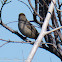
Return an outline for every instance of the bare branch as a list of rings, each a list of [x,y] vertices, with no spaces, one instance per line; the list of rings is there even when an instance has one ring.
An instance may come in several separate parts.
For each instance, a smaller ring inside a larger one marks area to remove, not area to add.
[[[33,14],[32,11],[28,5],[24,2],[20,0],[17,0],[23,3],[28,7],[32,14]]]
[[[49,34],[49,33],[53,32],[62,28],[62,26],[57,28],[56,28],[50,31],[45,32],[45,34]]]
[[[22,41],[14,41],[8,40],[0,39],[1,40],[6,42],[9,43],[9,42],[14,43],[29,43],[33,44],[35,42],[29,42],[31,41],[26,42]]]
[[[20,37],[22,39],[27,41],[26,37],[23,37],[22,35],[10,28],[1,21],[0,20],[0,24],[8,30],[13,33]]]
[[[56,10],[62,12],[62,10],[61,10],[56,7]]]
[[[49,10],[48,10],[49,12],[47,14],[46,18],[45,19],[43,24],[41,32],[36,40],[36,42],[34,43],[34,46],[33,46],[31,51],[27,59],[26,62],[31,62],[33,58],[33,56],[34,56],[39,46],[39,45],[40,44],[43,37],[45,36],[45,32],[47,28],[48,24],[51,17],[51,14],[52,14],[54,8],[54,5],[52,1],[50,6],[50,5]],[[55,4],[56,3],[56,0],[53,0]],[[29,3],[31,5],[30,0],[28,0],[29,1]],[[51,8],[51,7],[53,7]],[[32,7],[32,6],[31,7]],[[33,8],[32,8],[33,9]]]
[[[5,0],[4,3],[1,1],[2,3],[1,12],[3,7],[5,4],[11,3],[10,2],[12,1],[10,1],[6,3],[6,1],[8,0]]]
[[[4,44],[0,46],[1,47],[6,44],[11,42],[12,43],[25,43],[33,45],[35,42],[36,41],[29,42],[31,41],[26,42],[22,41],[14,41],[8,40],[0,39],[2,41],[7,42],[5,43]],[[50,45],[55,47],[53,48],[56,48],[57,50],[57,48],[54,44],[50,43],[40,43],[44,45],[45,44]],[[41,45],[38,46],[41,47]]]
[[[48,8],[48,6],[44,0],[42,0],[45,6]]]
[[[28,0],[29,3],[31,7],[34,11],[41,19],[42,21],[43,19],[36,11],[31,4],[30,0]]]
[[[7,44],[9,42],[6,42],[0,46],[1,47]]]

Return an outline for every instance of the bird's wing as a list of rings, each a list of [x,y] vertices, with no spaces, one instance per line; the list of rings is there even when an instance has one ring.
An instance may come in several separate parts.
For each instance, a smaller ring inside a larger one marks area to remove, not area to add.
[[[38,33],[35,27],[28,21],[27,22],[29,23],[26,23],[27,27],[35,34],[36,33]],[[29,27],[29,25],[30,25],[30,26]]]

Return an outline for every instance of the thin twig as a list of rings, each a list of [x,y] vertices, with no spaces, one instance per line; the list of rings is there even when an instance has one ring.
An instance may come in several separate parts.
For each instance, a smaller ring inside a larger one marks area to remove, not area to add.
[[[9,42],[6,42],[0,46],[1,47],[8,43]]]
[[[30,1],[31,0],[28,0],[29,3],[31,7],[34,11],[41,19],[42,21],[43,19],[36,11],[33,7]]]
[[[50,31],[45,32],[45,34],[49,34],[49,33],[53,32],[62,28],[62,26],[57,28],[56,28]]]
[[[14,30],[10,28],[1,21],[0,20],[0,24],[8,30],[13,33],[20,37],[22,39],[26,41],[29,40],[25,38],[27,37],[24,37],[16,31],[14,31]]]
[[[56,7],[56,10],[62,12],[62,10],[61,10]]]
[[[23,3],[28,7],[32,14],[33,14],[33,13],[29,6],[24,2],[20,0],[17,0]]]
[[[39,3],[39,4],[42,8],[43,6],[38,0],[37,3]]]
[[[31,42],[27,41],[29,42],[19,41],[14,41],[8,40],[0,39],[2,41],[7,42],[0,46],[0,47],[6,44],[11,42],[12,43],[25,43],[34,44],[36,42],[34,41]],[[56,49],[56,46],[54,44],[50,43],[42,43],[40,44],[45,44],[54,46]],[[41,45],[38,46],[41,47]]]
[[[13,22],[9,22],[4,25],[6,25],[12,23],[17,22],[19,21],[11,21]],[[41,27],[34,25],[33,24],[34,27],[41,28]],[[33,21],[28,21],[31,22],[35,22]],[[43,24],[43,23],[42,22],[42,24]]]
[[[14,41],[8,40],[0,39],[0,40],[10,43],[8,42],[15,43],[31,43],[31,44],[35,42],[31,42],[27,41],[29,42],[19,41]]]
[[[46,2],[44,1],[46,0],[42,0],[44,4],[46,7],[47,9],[48,7],[48,6]]]
[[[6,2],[2,3],[1,12],[3,7],[5,4],[6,4],[10,3],[11,1],[7,2],[7,3]]]

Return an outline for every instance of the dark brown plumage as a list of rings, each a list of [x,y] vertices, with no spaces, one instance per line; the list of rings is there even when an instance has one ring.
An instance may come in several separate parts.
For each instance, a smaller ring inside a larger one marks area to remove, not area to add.
[[[25,14],[21,13],[20,12],[19,17],[18,21],[19,19],[18,23],[18,27],[21,33],[27,37],[35,39],[37,38],[39,34],[35,27],[27,20]]]

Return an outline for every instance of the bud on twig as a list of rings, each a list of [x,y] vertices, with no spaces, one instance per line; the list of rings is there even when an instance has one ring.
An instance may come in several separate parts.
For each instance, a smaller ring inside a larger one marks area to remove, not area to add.
[[[7,0],[4,0],[5,3]]]

